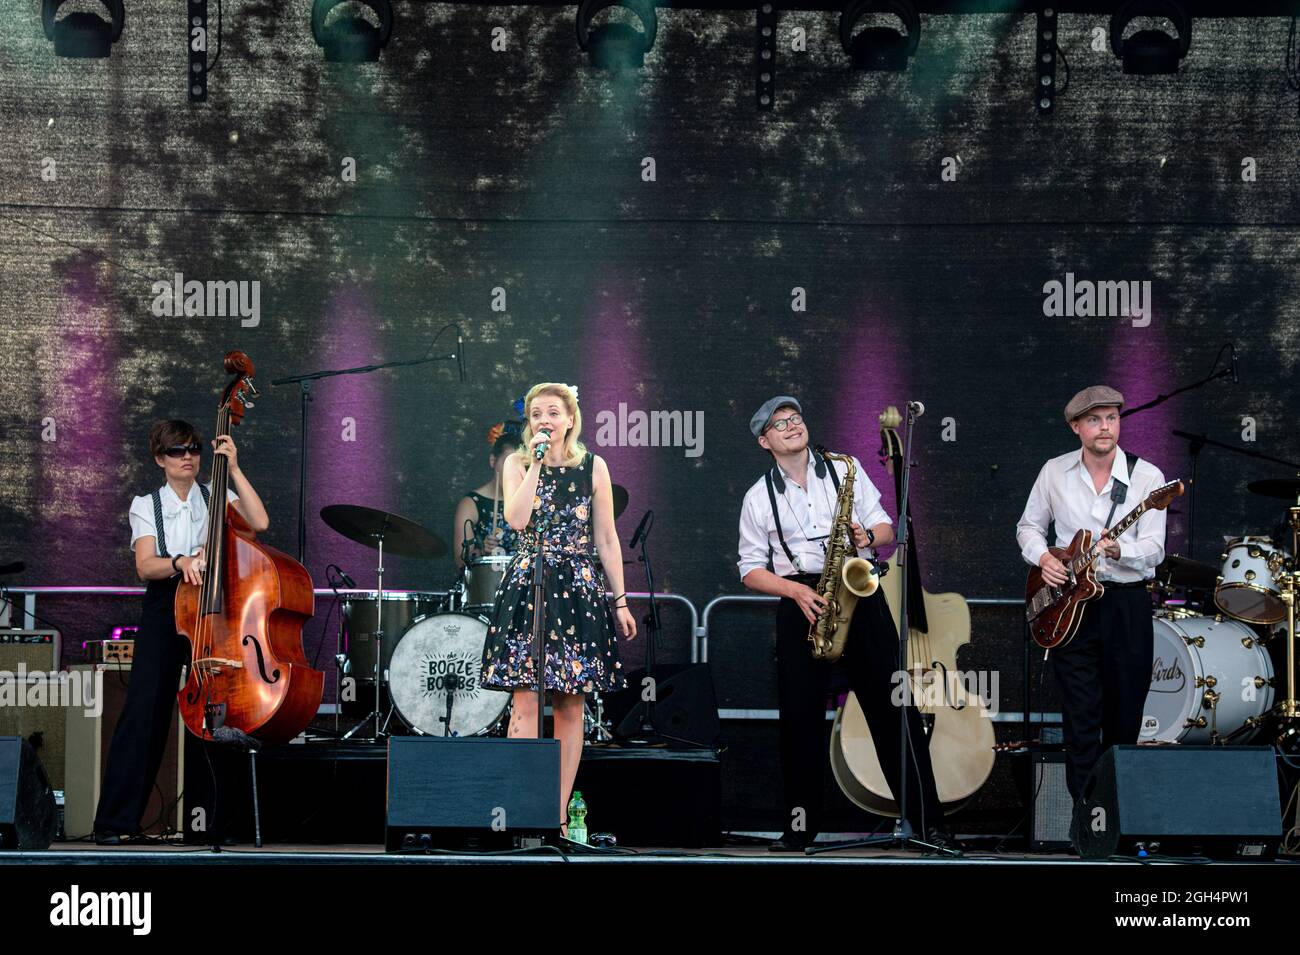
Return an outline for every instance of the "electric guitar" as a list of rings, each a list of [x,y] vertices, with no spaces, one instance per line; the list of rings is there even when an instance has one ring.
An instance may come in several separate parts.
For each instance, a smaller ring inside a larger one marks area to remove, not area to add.
[[[1104,586],[1096,579],[1094,564],[1101,551],[1101,542],[1115,541],[1146,512],[1153,509],[1165,510],[1174,498],[1184,494],[1183,482],[1174,480],[1158,488],[1109,530],[1094,546],[1091,530],[1079,529],[1067,548],[1048,548],[1067,567],[1067,581],[1059,586],[1046,583],[1040,566],[1029,571],[1026,593],[1026,616],[1033,640],[1046,650],[1065,645],[1077,632],[1086,604],[1104,594]]]

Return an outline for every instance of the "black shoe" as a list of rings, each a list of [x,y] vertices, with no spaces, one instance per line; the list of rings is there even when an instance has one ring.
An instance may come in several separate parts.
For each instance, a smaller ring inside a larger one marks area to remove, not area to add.
[[[806,833],[788,833],[769,844],[768,849],[773,852],[802,852],[815,841],[815,835],[811,836]]]
[[[922,841],[934,847],[934,849],[943,852],[950,852],[963,853],[967,847],[959,841],[951,832],[945,829],[935,828],[930,830]]]
[[[94,840],[97,845],[108,846],[115,846],[123,844],[124,840],[123,836],[118,833],[110,831],[96,831],[94,835]]]

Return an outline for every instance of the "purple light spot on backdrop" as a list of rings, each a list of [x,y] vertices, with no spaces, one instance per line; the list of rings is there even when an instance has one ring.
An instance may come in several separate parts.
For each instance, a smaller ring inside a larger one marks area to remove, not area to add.
[[[832,380],[836,387],[828,398],[834,405],[820,413],[811,433],[814,442],[824,443],[828,450],[853,453],[862,462],[867,475],[880,491],[883,505],[899,526],[893,478],[880,463],[878,452],[881,446],[879,414],[890,404],[902,408],[912,396],[907,389],[908,371],[903,365],[910,345],[896,322],[878,305],[862,305],[846,327],[853,330],[845,340]],[[912,486],[912,512],[918,535],[922,533],[924,506],[923,484],[915,471]],[[825,421],[824,438],[818,434],[821,420]],[[892,553],[892,548],[882,549],[882,557]]]
[[[323,586],[326,564],[340,563],[362,588],[375,586],[378,551],[347,540],[324,523],[318,514],[323,506],[344,503],[394,510],[397,504],[390,410],[396,401],[394,375],[401,372],[388,370],[368,374],[339,376],[313,382],[309,416],[308,457],[307,564],[318,584]],[[369,291],[347,283],[334,292],[326,308],[321,348],[303,359],[299,372],[360,366],[394,358],[380,353],[377,313]],[[426,581],[397,580],[393,574],[400,562],[386,559],[385,588],[419,589]],[[345,418],[355,421],[355,440],[344,440]]]
[[[101,552],[83,545],[101,535],[103,512],[122,516],[109,532],[108,554],[125,555],[129,536],[124,513],[136,491],[124,489],[117,485],[118,449],[121,438],[115,377],[118,358],[112,315],[93,263],[80,261],[70,265],[63,275],[64,293],[59,312],[60,325],[56,385],[40,416],[54,418],[58,440],[42,443],[42,499],[47,502],[47,517],[60,525],[62,532],[43,535],[58,555],[56,565],[66,569],[60,579],[49,583],[101,583]],[[131,572],[130,559],[111,560],[112,576],[117,579]],[[83,526],[80,533],[66,533],[70,520]],[[100,508],[101,501],[114,501],[113,507]]]
[[[1117,325],[1105,329],[1107,340],[1106,369],[1079,387],[1093,384],[1108,384],[1123,393],[1126,410],[1145,404],[1179,386],[1170,376],[1173,363],[1162,317],[1151,312],[1151,323],[1145,328],[1134,327],[1131,319],[1112,319]],[[1120,446],[1128,453],[1136,454],[1157,466],[1169,481],[1180,476],[1187,479],[1187,444],[1171,433],[1172,429],[1195,430],[1187,418],[1194,407],[1195,398],[1189,396],[1174,398],[1156,407],[1126,416],[1121,425]],[[1166,553],[1181,553],[1186,549],[1188,502],[1185,497],[1174,502],[1167,517]]]
[[[657,518],[668,514],[656,504],[655,462],[658,455],[680,453],[678,449],[619,446],[617,429],[620,403],[626,404],[627,414],[637,410],[647,412],[661,407],[659,390],[645,377],[649,362],[640,325],[628,315],[627,303],[634,299],[626,284],[616,278],[605,281],[603,291],[596,299],[583,333],[582,379],[576,382],[585,423],[582,438],[588,449],[604,457],[613,482],[627,488],[630,504],[618,522],[624,560],[636,558],[626,550],[630,535],[646,510],[655,509]],[[624,668],[629,670],[644,664],[644,633],[635,642],[618,644]],[[624,589],[629,592],[645,591],[646,583],[641,563],[624,564]],[[614,439],[607,444],[597,443],[597,419],[603,410],[614,416]],[[675,589],[665,561],[656,561],[656,591]]]

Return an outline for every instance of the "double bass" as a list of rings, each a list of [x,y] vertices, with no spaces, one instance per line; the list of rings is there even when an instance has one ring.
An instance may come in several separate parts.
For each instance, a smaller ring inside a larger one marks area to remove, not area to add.
[[[232,728],[268,744],[284,743],[298,735],[316,714],[322,698],[324,673],[309,666],[302,646],[302,627],[314,612],[313,583],[305,567],[291,557],[257,540],[255,533],[227,499],[229,480],[227,457],[214,454],[206,552],[207,569],[199,586],[183,582],[177,587],[174,608],[176,630],[190,640],[192,655],[185,684],[178,695],[180,714],[189,732],[208,741],[223,727]],[[216,437],[229,435],[231,426],[239,424],[257,391],[252,382],[253,364],[245,354],[233,350],[224,357],[225,371],[234,376],[223,391],[217,414]]]
[[[955,677],[957,649],[971,640],[970,610],[960,593],[931,594],[921,586],[918,551],[909,510],[899,521],[907,520],[909,537],[908,564],[909,589],[907,658],[914,699],[928,727],[928,740],[938,797],[945,814],[955,812],[987,781],[995,762],[993,722],[980,695],[970,693]],[[881,816],[898,816],[898,807],[880,765],[871,733],[855,695],[850,693],[835,717],[830,744],[830,762],[836,779],[845,795],[858,806]],[[901,500],[902,446],[897,430],[902,415],[891,405],[881,415],[881,456],[895,481],[897,498]],[[901,579],[896,552],[886,563],[892,572],[881,573],[881,585],[897,628],[899,621]],[[898,746],[897,736],[885,745]]]

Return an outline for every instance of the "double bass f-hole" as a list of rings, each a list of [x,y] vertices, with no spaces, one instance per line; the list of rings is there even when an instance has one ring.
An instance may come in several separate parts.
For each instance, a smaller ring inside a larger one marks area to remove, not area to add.
[[[242,642],[244,646],[252,645],[256,653],[259,673],[263,681],[268,684],[274,684],[279,681],[281,674],[278,668],[274,669],[271,675],[267,673],[262,645],[253,634],[246,634],[243,638]]]

